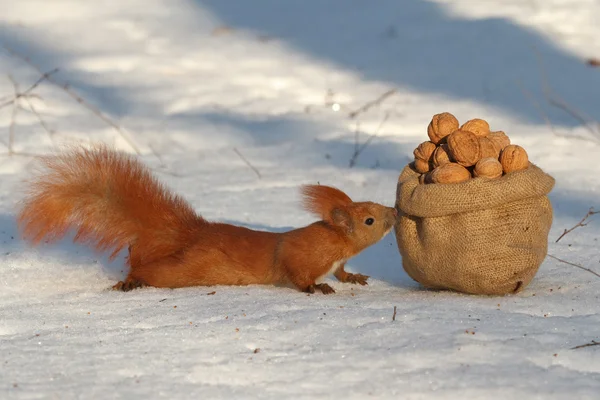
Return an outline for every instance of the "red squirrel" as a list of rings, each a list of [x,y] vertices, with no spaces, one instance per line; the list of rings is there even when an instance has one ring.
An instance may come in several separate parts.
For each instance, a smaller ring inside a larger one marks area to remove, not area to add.
[[[344,265],[347,260],[382,239],[393,227],[397,218],[396,209],[371,202],[354,202],[342,191],[329,186],[307,185],[301,187],[304,208],[322,219],[307,226],[282,233],[259,231],[224,223],[209,222],[202,217],[181,197],[168,191],[143,164],[132,156],[100,145],[90,147],[76,147],[55,155],[41,157],[42,172],[31,182],[18,217],[18,224],[24,238],[35,246],[42,241],[51,242],[61,239],[72,229],[76,230],[74,242],[83,243],[100,252],[112,251],[110,258],[114,259],[122,249],[127,248],[129,253],[126,260],[130,270],[125,280],[114,285],[113,289],[126,291],[145,286],[176,288],[194,286],[267,284],[294,287],[303,292],[314,293],[317,288],[324,294],[335,293],[334,289],[318,280],[331,273],[341,282],[367,284],[368,276],[345,272]]]

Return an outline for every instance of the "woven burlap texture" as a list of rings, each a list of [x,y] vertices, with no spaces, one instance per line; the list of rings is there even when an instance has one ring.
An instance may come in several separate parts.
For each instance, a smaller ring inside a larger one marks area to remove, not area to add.
[[[547,253],[548,236],[553,216],[552,207],[547,195],[552,190],[555,180],[531,163],[526,170],[510,173],[498,179],[478,178],[456,184],[418,184],[419,174],[408,165],[402,172],[398,181],[396,206],[400,215],[395,231],[404,269],[411,278],[428,288],[453,290],[473,294],[498,295],[518,292],[527,286],[536,274]]]

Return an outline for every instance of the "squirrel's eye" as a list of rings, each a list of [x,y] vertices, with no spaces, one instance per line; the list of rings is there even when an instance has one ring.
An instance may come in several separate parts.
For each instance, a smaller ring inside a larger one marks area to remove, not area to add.
[[[365,220],[365,224],[368,225],[372,225],[374,223],[374,219],[372,218],[368,218]]]

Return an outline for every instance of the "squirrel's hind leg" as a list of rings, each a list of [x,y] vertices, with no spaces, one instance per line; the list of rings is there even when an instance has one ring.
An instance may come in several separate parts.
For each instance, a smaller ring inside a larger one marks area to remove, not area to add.
[[[126,292],[134,289],[146,287],[148,286],[147,284],[143,282],[138,280],[132,279],[128,276],[125,281],[120,281],[112,287],[113,290],[117,290]]]
[[[117,290],[126,292],[131,290],[145,287],[149,286],[144,282],[140,280],[133,278],[131,272],[124,281],[120,281],[112,287],[113,290]],[[131,244],[128,248],[127,263],[130,265],[131,269],[140,265],[139,257],[135,257],[135,254],[132,254],[133,246]]]

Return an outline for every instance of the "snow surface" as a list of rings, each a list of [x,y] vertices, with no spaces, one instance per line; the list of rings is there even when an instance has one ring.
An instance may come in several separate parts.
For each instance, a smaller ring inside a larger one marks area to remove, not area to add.
[[[339,186],[356,199],[393,204],[398,174],[426,133],[426,126],[433,114],[449,110],[462,121],[481,116],[527,149],[532,160],[558,180],[551,197],[555,212],[548,253],[600,272],[598,219],[553,243],[563,230],[576,224],[592,205],[600,208],[600,141],[578,120],[549,103],[543,94],[546,85],[578,111],[600,121],[600,71],[584,64],[587,57],[600,57],[600,1],[588,0],[438,0],[370,1],[266,0],[247,1],[140,0],[93,2],[77,0],[1,0],[0,42],[32,60],[44,72],[60,68],[54,79],[69,86],[126,130],[123,136],[60,89],[43,81],[30,100],[53,134],[49,135],[23,99],[14,124],[15,152],[43,154],[61,142],[97,140],[134,152],[124,135],[138,147],[142,158],[169,187],[185,196],[204,217],[269,230],[291,229],[313,221],[298,205],[298,184],[319,182]],[[164,398],[330,398],[479,399],[502,398],[551,399],[597,399],[600,392],[600,346],[570,349],[600,338],[600,277],[547,257],[534,281],[520,295],[485,297],[423,290],[403,272],[393,233],[349,262],[349,270],[372,275],[369,287],[354,286],[329,280],[338,293],[328,297],[269,287],[153,289],[122,293],[106,289],[123,276],[122,258],[113,263],[67,241],[33,250],[20,241],[13,216],[32,162],[30,156],[7,156],[3,147],[0,166],[0,399]],[[0,68],[25,90],[41,75],[21,60],[2,49]],[[398,92],[351,120],[347,115],[392,88]],[[13,107],[0,108],[1,140],[7,145]],[[378,133],[349,169],[358,130],[359,144]],[[0,100],[10,99],[14,89],[8,78],[0,78]],[[234,149],[260,172],[259,178]]]

